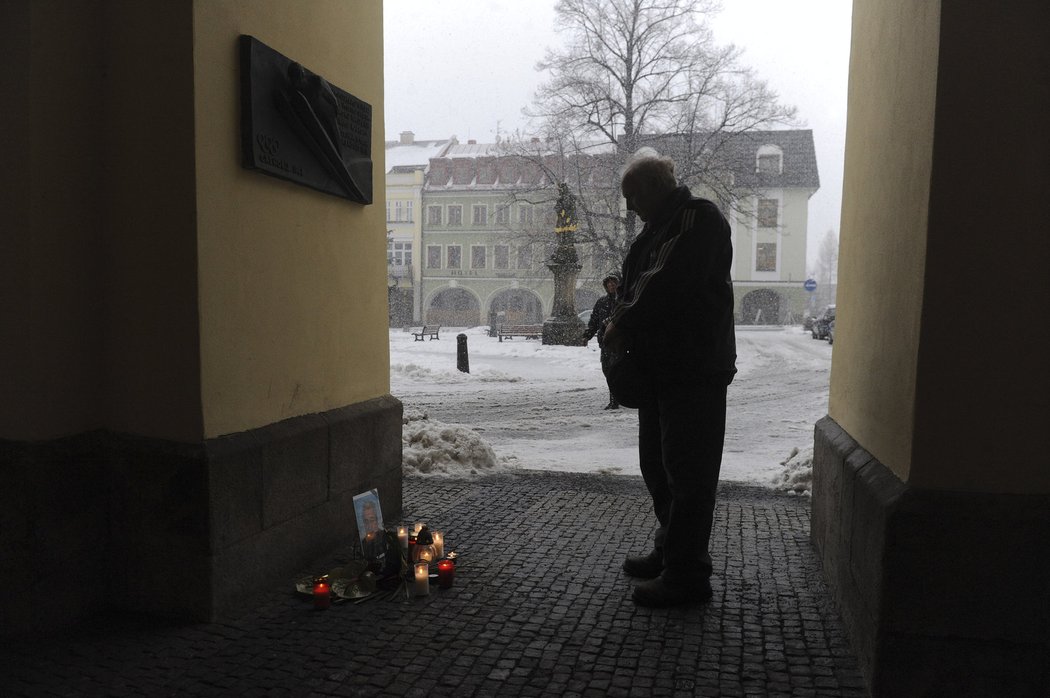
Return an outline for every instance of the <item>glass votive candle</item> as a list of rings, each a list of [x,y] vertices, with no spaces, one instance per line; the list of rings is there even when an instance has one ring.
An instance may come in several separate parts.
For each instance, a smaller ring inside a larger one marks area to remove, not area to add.
[[[443,559],[438,562],[438,586],[443,589],[450,588],[453,584],[455,573],[455,565],[450,559]]]
[[[433,544],[435,552],[435,559],[439,559],[445,557],[444,552],[444,544],[443,533],[439,531],[433,531],[432,534]]]
[[[425,596],[429,594],[429,565],[425,562],[417,562],[414,566],[414,590],[416,596]]]
[[[397,536],[399,544],[401,550],[407,552],[408,548],[408,540],[409,540],[407,527],[403,526],[397,526]]]
[[[324,610],[329,608],[331,604],[331,589],[327,575],[314,579],[313,592],[314,608],[318,610]]]

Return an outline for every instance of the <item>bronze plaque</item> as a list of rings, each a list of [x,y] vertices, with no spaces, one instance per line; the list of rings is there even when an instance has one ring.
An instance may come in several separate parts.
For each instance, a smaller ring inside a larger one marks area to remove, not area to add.
[[[371,150],[372,107],[366,103],[250,36],[242,35],[240,39],[241,70],[242,158],[244,167],[363,204],[371,204],[373,192]]]

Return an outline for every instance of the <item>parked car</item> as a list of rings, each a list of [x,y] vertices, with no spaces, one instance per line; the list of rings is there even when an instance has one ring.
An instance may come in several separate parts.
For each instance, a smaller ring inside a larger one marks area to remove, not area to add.
[[[829,323],[828,330],[827,340],[829,344],[833,344],[834,340],[835,321],[833,320]]]
[[[803,331],[812,331],[813,325],[816,319],[814,316],[808,315],[803,319]]]
[[[827,339],[829,326],[835,319],[836,305],[828,305],[821,314],[815,320],[811,329],[811,335],[813,339]]]

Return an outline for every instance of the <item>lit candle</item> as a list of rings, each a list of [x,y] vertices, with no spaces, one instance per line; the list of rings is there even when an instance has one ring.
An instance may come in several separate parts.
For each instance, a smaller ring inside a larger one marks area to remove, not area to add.
[[[397,535],[400,546],[403,551],[407,552],[408,548],[408,534],[407,527],[403,526],[398,526],[397,531]]]
[[[314,580],[313,595],[315,609],[321,610],[328,609],[331,604],[331,591],[327,575]]]
[[[414,524],[413,535],[418,535],[419,531],[423,528],[424,524],[425,523],[419,522],[418,522]]]
[[[453,584],[455,572],[455,565],[453,561],[446,559],[438,561],[438,583],[440,588],[445,589],[450,588]]]
[[[427,562],[419,562],[414,565],[415,588],[415,594],[418,596],[424,596],[429,594],[429,570]]]
[[[444,550],[443,533],[435,530],[432,534],[434,550],[435,550],[435,558],[439,559],[444,557]]]

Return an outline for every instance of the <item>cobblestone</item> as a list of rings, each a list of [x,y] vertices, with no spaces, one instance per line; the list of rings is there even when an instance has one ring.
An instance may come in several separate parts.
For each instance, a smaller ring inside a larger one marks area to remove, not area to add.
[[[293,592],[293,579],[346,562],[350,551],[341,551],[251,599],[250,611],[215,623],[178,626],[144,617],[103,616],[57,635],[6,641],[0,648],[0,696],[70,695],[480,696],[867,696],[863,682],[809,541],[809,500],[752,487],[725,483],[720,488],[712,546],[715,568],[712,603],[670,609],[640,609],[629,599],[633,582],[619,571],[624,554],[645,551],[654,523],[644,484],[634,477],[522,472],[470,480],[407,478],[404,489],[404,522],[425,521],[446,533],[446,548],[461,554],[454,587],[419,598],[341,603],[324,612],[313,611],[310,600]]]

